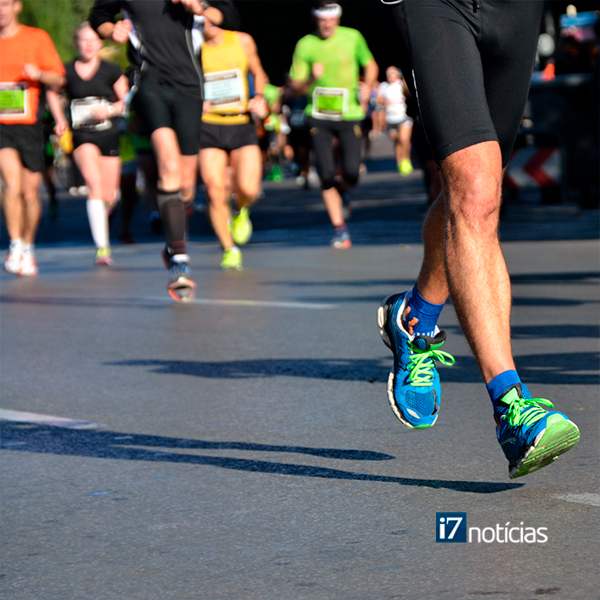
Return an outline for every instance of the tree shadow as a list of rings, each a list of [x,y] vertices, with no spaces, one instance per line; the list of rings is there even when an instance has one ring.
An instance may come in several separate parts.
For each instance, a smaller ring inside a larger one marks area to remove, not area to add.
[[[378,461],[395,459],[390,455],[368,451],[271,445],[235,442],[212,442],[150,435],[130,434],[108,431],[70,429],[61,427],[17,422],[0,422],[0,448],[12,451],[121,460],[128,460],[203,465],[241,471],[317,478],[379,482],[483,494],[496,493],[520,488],[524,484],[495,482],[456,481],[385,476],[314,466],[166,451],[171,450],[217,450],[228,449],[282,453],[297,453],[343,460],[373,460]]]

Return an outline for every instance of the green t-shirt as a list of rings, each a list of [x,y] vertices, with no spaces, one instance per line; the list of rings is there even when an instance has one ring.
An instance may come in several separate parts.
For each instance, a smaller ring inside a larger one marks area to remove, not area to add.
[[[310,89],[306,114],[319,118],[333,120],[360,120],[365,116],[358,99],[359,67],[365,67],[373,58],[365,40],[361,33],[355,29],[338,26],[331,38],[323,39],[316,34],[311,34],[300,39],[295,48],[290,74],[292,80],[305,81],[311,76],[313,63],[320,63],[324,65],[323,75],[314,81]]]

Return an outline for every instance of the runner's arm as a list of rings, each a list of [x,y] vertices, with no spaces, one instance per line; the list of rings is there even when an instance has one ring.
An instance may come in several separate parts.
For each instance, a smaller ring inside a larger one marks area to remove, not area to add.
[[[268,110],[267,103],[264,97],[264,90],[267,79],[266,75],[257,52],[257,48],[254,40],[248,33],[237,32],[242,47],[248,59],[248,67],[249,71],[254,77],[255,96],[248,102],[248,111],[264,119],[268,114]]]
[[[116,15],[121,12],[121,2],[118,0],[96,0],[89,14],[89,21],[92,27],[102,39],[110,39],[117,43],[125,43],[128,39],[131,23],[127,20],[115,21]]]
[[[290,85],[290,89],[296,97],[306,96],[315,80],[316,79],[314,65],[304,56],[302,40],[297,45],[294,52],[289,75]]]
[[[214,0],[210,2],[198,0],[170,0],[176,4],[180,4],[187,10],[195,15],[200,16],[204,15],[213,23],[221,28],[235,30],[239,28],[239,16],[231,0]]]
[[[46,100],[51,113],[55,121],[54,131],[60,138],[68,128],[68,122],[65,116],[62,104],[58,93],[55,89],[47,88],[46,91]]]

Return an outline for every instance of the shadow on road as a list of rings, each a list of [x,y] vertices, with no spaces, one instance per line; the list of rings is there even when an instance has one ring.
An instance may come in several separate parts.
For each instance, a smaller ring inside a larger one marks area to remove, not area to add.
[[[393,456],[376,452],[356,450],[296,447],[235,442],[214,442],[149,435],[130,434],[107,431],[67,429],[53,426],[16,422],[1,422],[0,427],[0,446],[3,450],[96,458],[205,465],[240,471],[332,479],[369,481],[439,489],[449,489],[454,491],[485,494],[501,492],[519,488],[524,484],[493,482],[454,481],[384,476],[321,467],[255,460],[164,451],[169,450],[238,450],[281,453],[297,453],[333,459],[357,461],[374,461],[393,460]]]
[[[237,379],[285,376],[342,381],[362,381],[370,383],[383,383],[387,381],[392,362],[391,357],[384,359],[261,359],[216,362],[206,361],[164,360],[144,359],[107,362],[105,366],[142,367],[159,374],[175,374],[215,379]],[[598,385],[599,352],[570,352],[566,357],[564,353],[530,355],[517,357],[517,362],[522,379],[529,384],[539,383],[573,385]],[[442,381],[448,383],[481,383],[481,377],[473,356],[457,357],[457,363],[451,367],[439,367]]]

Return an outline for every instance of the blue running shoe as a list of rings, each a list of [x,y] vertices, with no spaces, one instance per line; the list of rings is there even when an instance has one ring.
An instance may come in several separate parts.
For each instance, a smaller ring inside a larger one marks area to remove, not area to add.
[[[174,255],[169,258],[169,274],[167,290],[171,297],[178,302],[189,302],[194,298],[196,284],[192,281],[190,276],[189,259],[188,255]]]
[[[548,465],[554,461],[557,457],[570,449],[578,442],[580,435],[578,427],[563,414],[557,411],[545,411],[541,405],[553,408],[553,403],[541,398],[532,399],[527,387],[517,384],[509,389],[501,399],[499,407],[506,406],[504,414],[495,417],[497,428],[497,439],[509,463],[509,478],[521,477]]]
[[[454,358],[449,354],[440,350],[446,338],[445,333],[436,327],[434,337],[409,334],[402,325],[402,315],[406,312],[410,291],[385,298],[378,310],[378,324],[383,341],[387,347],[391,349],[394,355],[394,366],[388,380],[387,393],[392,410],[398,419],[409,428],[425,428],[433,426],[438,416],[441,398],[440,382],[434,359],[445,365],[454,365]]]

